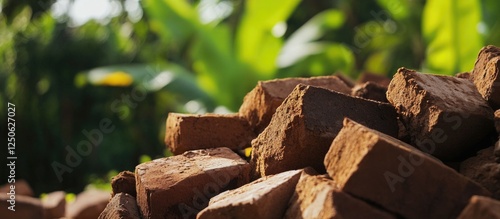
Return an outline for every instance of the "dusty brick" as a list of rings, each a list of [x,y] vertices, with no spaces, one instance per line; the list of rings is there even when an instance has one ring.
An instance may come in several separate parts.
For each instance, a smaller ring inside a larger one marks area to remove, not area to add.
[[[254,89],[245,96],[243,103],[238,112],[249,121],[250,126],[254,128],[256,133],[260,133],[269,123],[273,114],[283,101],[292,91],[296,85],[300,84],[317,86],[347,94],[351,94],[351,88],[342,79],[337,76],[320,76],[322,77],[302,78],[296,78],[278,79],[266,81],[260,81]]]
[[[272,119],[270,124],[257,138],[252,141],[252,152],[251,163],[254,177],[276,174],[284,171],[303,168],[310,166],[320,173],[325,173],[323,159],[333,139],[342,127],[342,121],[344,117],[352,117],[373,128],[397,137],[398,131],[395,111],[389,104],[368,100],[312,86],[298,85],[278,109]]]
[[[499,73],[500,69],[500,48],[490,45],[489,46],[483,47],[479,53],[473,70],[470,76],[471,80],[473,81],[482,97],[487,100],[490,105],[493,109],[500,109],[500,77]]]
[[[129,171],[121,171],[117,176],[113,177],[111,182],[112,192],[112,197],[119,193],[126,193],[134,197],[136,197],[136,190],[135,185],[136,185],[134,173]]]
[[[106,191],[93,189],[91,190],[87,190],[77,195],[77,196],[74,202],[67,204],[66,213],[66,218],[79,219],[94,219],[98,217],[105,208],[109,201],[110,197],[110,193]]]
[[[132,196],[126,193],[116,193],[99,216],[98,219],[140,219],[140,216],[135,197]]]
[[[251,141],[255,136],[247,121],[236,114],[224,115],[211,114],[201,115],[194,115],[173,113],[169,113],[166,123],[165,143],[173,154],[178,155],[190,150],[213,148],[222,147],[227,147],[234,150],[242,149],[249,146]]]
[[[490,198],[481,196],[473,196],[470,200],[469,204],[465,208],[457,219],[500,219],[500,202]]]
[[[351,95],[354,96],[372,100],[384,102],[388,102],[388,101],[386,97],[387,87],[383,87],[373,82],[364,82],[366,83],[356,85],[352,90],[352,91]]]
[[[60,218],[65,216],[66,201],[65,199],[66,193],[63,191],[55,191],[57,192],[52,192],[48,194],[42,199],[42,203],[45,213],[45,218],[47,219]]]
[[[381,219],[395,219],[395,216],[374,207],[361,200],[341,191],[334,181],[324,175],[313,175],[304,173],[297,184],[293,195],[290,201],[289,207],[284,218],[287,219],[303,219],[322,218],[343,219],[341,218],[358,219],[374,218]]]
[[[20,195],[33,197],[34,195],[32,188],[30,186],[26,180],[22,179],[17,179],[14,184],[15,188],[16,195]],[[13,184],[7,183],[9,184],[5,184],[0,187],[0,193],[8,193],[10,190],[10,186]]]
[[[497,132],[500,136],[500,110],[496,110],[494,114],[495,126]]]
[[[12,211],[7,208],[11,206],[9,202],[11,196],[5,193],[0,193],[0,218],[4,219],[37,219],[44,218],[44,210],[41,202],[39,199],[27,196],[21,195],[15,195],[15,200],[14,207],[15,211]]]
[[[343,191],[379,206],[404,218],[456,218],[467,204],[469,199],[473,195],[491,195],[488,191],[479,185],[446,166],[436,159],[407,144],[392,137],[366,127],[351,120],[345,118],[344,126],[332,143],[330,148],[325,158],[325,165],[328,173]]]
[[[358,84],[362,84],[367,82],[371,82],[379,85],[379,86],[387,88],[391,80],[390,78],[381,75],[377,75],[372,73],[367,72],[363,72],[359,77],[357,81]]]
[[[478,150],[475,145],[483,139],[494,132],[493,119],[493,111],[477,91],[471,81],[464,79],[453,77],[418,73],[404,68],[400,68],[390,83],[387,94],[387,99],[397,110],[403,123],[410,134],[411,144],[425,152],[431,154],[444,161],[459,161]]]
[[[216,196],[211,199],[208,207],[198,214],[197,219],[229,219],[233,218],[246,219],[269,219],[282,218],[286,210],[288,202],[293,193],[296,184],[300,177],[302,170],[293,170],[270,176],[261,178],[234,190],[227,191]]]
[[[496,158],[494,154],[494,145],[478,152],[477,156],[472,157],[468,159],[461,163],[460,168],[460,173],[478,183],[490,191],[493,195],[493,197],[500,200],[500,163],[496,163]]]
[[[190,151],[186,152],[181,155],[158,159],[137,165],[135,174],[136,178],[137,202],[143,218],[195,218],[197,213],[207,206],[209,199],[221,192],[241,186],[249,181],[249,164],[228,148],[217,148],[213,149],[207,149]]]

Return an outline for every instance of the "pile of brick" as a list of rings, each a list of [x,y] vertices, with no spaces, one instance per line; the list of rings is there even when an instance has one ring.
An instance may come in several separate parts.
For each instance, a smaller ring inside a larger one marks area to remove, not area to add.
[[[357,84],[339,76],[281,79],[261,82],[246,96],[238,113],[227,115],[193,115],[172,113],[167,117],[165,143],[175,156],[155,160],[138,165],[134,173],[124,172],[113,179],[113,197],[100,218],[194,218],[202,219],[223,218],[483,218],[500,218],[500,142],[496,142],[500,132],[500,49],[489,45],[481,50],[473,71],[456,77],[425,74],[401,67],[391,80],[365,74]],[[239,152],[251,146],[251,155],[249,160]]]

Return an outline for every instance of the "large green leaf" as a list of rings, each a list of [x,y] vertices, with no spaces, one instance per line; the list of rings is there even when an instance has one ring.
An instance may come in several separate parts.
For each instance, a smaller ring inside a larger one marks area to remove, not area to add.
[[[207,107],[215,107],[212,98],[203,90],[199,87],[193,74],[180,66],[174,64],[162,65],[132,64],[126,65],[119,65],[100,67],[78,74],[75,80],[75,84],[80,87],[86,84],[97,86],[134,86],[139,89],[149,92],[155,92],[161,90],[169,92],[174,94],[186,102],[190,100],[197,100],[202,101]]]
[[[281,22],[285,22],[297,6],[300,0],[289,0],[285,1],[271,0],[253,0],[251,1],[246,1],[246,5],[243,17],[237,32],[235,44],[239,58],[244,62],[253,66],[257,71],[260,78],[271,78],[274,74],[276,70],[276,60],[283,42],[279,36],[274,36],[272,32],[273,27]]]
[[[423,19],[423,34],[427,45],[425,66],[425,70],[435,73],[450,74],[471,70],[478,52],[483,45],[483,40],[478,30],[478,26],[481,20],[481,10],[479,0],[465,0],[461,1],[451,0],[428,0],[424,8]]]

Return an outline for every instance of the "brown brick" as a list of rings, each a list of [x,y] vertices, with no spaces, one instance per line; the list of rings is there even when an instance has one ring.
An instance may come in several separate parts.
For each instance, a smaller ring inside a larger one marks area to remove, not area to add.
[[[351,90],[349,86],[341,79],[337,76],[321,76],[323,77],[301,78],[296,78],[278,79],[266,81],[260,81],[254,89],[245,96],[243,103],[239,110],[240,114],[249,121],[251,127],[255,128],[256,133],[260,133],[269,123],[273,114],[283,101],[292,91],[296,85],[300,84],[317,86],[347,94],[350,94]]]
[[[342,121],[344,117],[352,117],[373,128],[397,137],[398,131],[395,111],[389,104],[368,100],[312,86],[298,85],[277,110],[271,121],[270,125],[252,142],[252,153],[251,164],[254,171],[253,177],[270,175],[289,170],[304,168],[309,166],[320,172],[324,173],[323,159],[333,139],[342,127]]]
[[[246,219],[269,219],[282,218],[286,210],[288,202],[293,193],[296,184],[300,177],[302,170],[294,170],[258,179],[237,189],[228,191],[220,194],[211,199],[209,206],[198,214],[197,219],[229,219],[233,218]]]
[[[425,152],[445,161],[458,161],[468,156],[478,150],[477,143],[494,131],[492,110],[477,91],[473,84],[469,80],[453,77],[418,73],[404,68],[400,68],[390,83],[387,94],[388,100],[397,110],[403,123],[407,129],[411,139],[411,144]]]
[[[386,97],[387,87],[383,87],[373,82],[365,82],[365,83],[357,85],[352,89],[352,91],[351,95],[354,96],[372,100],[383,102],[388,102],[388,101]]]
[[[201,115],[193,115],[173,113],[169,113],[166,123],[166,128],[165,143],[173,154],[178,155],[190,150],[213,148],[222,147],[227,147],[234,150],[242,149],[249,146],[251,141],[255,136],[247,121],[236,114],[224,115],[211,114]]]
[[[472,195],[483,195],[490,196],[489,192],[476,183],[469,180],[430,156],[407,144],[394,138],[359,124],[349,119],[344,119],[344,126],[333,142],[325,158],[325,165],[328,173],[343,191],[379,206],[404,218],[456,218],[465,206]]]
[[[379,75],[373,73],[367,72],[363,72],[359,77],[357,81],[358,84],[362,84],[367,82],[371,82],[379,85],[379,86],[387,88],[391,80],[391,79],[385,76]]]
[[[500,219],[500,201],[495,200],[487,197],[481,196],[473,196],[470,200],[469,204],[465,208],[457,219]]]
[[[368,218],[387,219],[395,219],[395,216],[389,213],[374,207],[369,204],[346,193],[341,191],[334,181],[324,175],[312,175],[303,173],[296,187],[285,216],[284,219],[303,219],[322,218],[341,219],[345,218],[352,219],[364,219]]]
[[[42,200],[42,204],[45,211],[45,218],[47,219],[60,218],[65,216],[66,201],[65,199],[66,193],[63,191],[55,191],[57,192],[52,192],[48,194]]]
[[[494,145],[478,152],[477,156],[472,157],[468,159],[461,163],[460,168],[460,173],[478,183],[490,191],[493,195],[493,197],[500,200],[500,163],[496,163],[496,158],[494,154]]]
[[[91,190],[87,190],[77,195],[77,196],[74,202],[68,204],[66,210],[66,217],[74,219],[93,219],[98,218],[101,213],[105,208],[109,201],[110,197],[110,192],[105,191],[93,189]]]
[[[126,193],[116,193],[99,216],[98,219],[141,219],[139,212],[136,201],[135,197],[132,196]]]
[[[11,200],[10,195],[4,193],[0,193],[0,218],[4,219],[37,219],[44,218],[44,210],[41,202],[39,199],[27,196],[19,195],[15,195],[14,211],[7,209],[12,205],[8,202]]]
[[[195,218],[197,213],[201,210],[206,207],[210,198],[226,190],[236,188],[248,182],[249,170],[249,164],[228,148],[216,148],[212,149],[208,149],[189,151],[181,155],[158,159],[138,165],[135,173],[137,185],[137,203],[144,219],[169,218]]]
[[[471,80],[473,81],[482,97],[487,100],[490,105],[493,109],[500,109],[500,77],[499,73],[500,69],[500,48],[490,45],[489,46],[483,47],[479,53],[473,70],[471,74]]]
[[[134,197],[136,197],[136,190],[135,185],[136,185],[134,173],[129,171],[121,171],[117,176],[113,177],[111,182],[112,192],[112,197],[119,193],[126,193]]]

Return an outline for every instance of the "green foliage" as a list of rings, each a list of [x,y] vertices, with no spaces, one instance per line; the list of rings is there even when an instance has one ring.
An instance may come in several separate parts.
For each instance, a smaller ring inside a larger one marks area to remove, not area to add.
[[[483,38],[477,30],[481,21],[481,10],[480,1],[476,0],[459,1],[449,0],[428,0],[424,9],[423,20],[423,34],[428,45],[427,50],[426,69],[431,72],[447,74],[453,74],[460,72],[468,71],[472,69],[478,52],[483,45]]]

